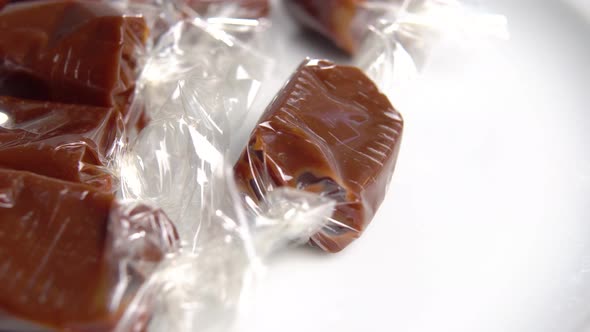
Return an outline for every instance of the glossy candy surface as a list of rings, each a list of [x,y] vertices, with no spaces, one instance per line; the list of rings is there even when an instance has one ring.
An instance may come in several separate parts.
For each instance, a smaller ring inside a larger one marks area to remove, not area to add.
[[[112,108],[96,107],[25,100],[8,97],[0,97],[0,115],[3,119],[0,125],[0,167],[17,170],[23,170],[58,179],[81,183],[85,183],[104,190],[112,190],[113,178],[105,167],[111,163],[116,156],[123,130],[122,121],[117,111]]]
[[[0,309],[18,317],[30,319],[51,326],[62,327],[68,324],[83,324],[101,320],[107,315],[107,298],[109,290],[104,255],[107,234],[108,218],[114,197],[110,194],[95,190],[88,186],[56,180],[26,172],[0,169],[0,277]]]
[[[263,115],[253,132],[247,147],[235,166],[235,174],[241,190],[254,201],[263,201],[266,193],[276,187],[287,186],[321,194],[334,199],[338,203],[330,224],[312,238],[313,242],[326,251],[335,252],[342,249],[359,236],[369,223],[384,197],[386,189],[393,172],[400,145],[403,125],[402,117],[392,106],[385,95],[381,94],[373,82],[360,70],[354,67],[340,66],[322,60],[308,60],[302,64]]]
[[[118,278],[127,274],[126,284],[141,280],[141,276],[130,272],[134,266],[145,267],[162,259],[166,253],[176,248],[178,237],[171,223],[160,211],[142,205],[127,207],[115,203],[113,195],[86,185],[57,180],[27,172],[0,169],[0,310],[15,317],[60,330],[89,331],[106,331],[110,330],[128,303],[135,289],[126,290],[122,298],[116,298],[115,288],[123,286]],[[119,240],[125,240],[125,247],[120,249]]]
[[[126,124],[132,127],[137,125],[142,115],[142,109],[130,107],[135,88],[138,68],[138,57],[143,51],[148,32],[144,18],[122,15],[104,2],[61,1],[33,2],[5,8],[0,14],[0,95],[39,100],[89,105],[103,107],[115,107],[122,115]]]

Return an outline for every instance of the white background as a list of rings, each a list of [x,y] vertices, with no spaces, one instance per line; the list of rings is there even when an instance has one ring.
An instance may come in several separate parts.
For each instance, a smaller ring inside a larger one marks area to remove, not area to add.
[[[553,0],[487,0],[488,9],[508,16],[512,38],[495,49],[468,61],[440,55],[397,105],[405,117],[405,130],[401,153],[388,197],[363,237],[341,253],[329,256],[309,247],[285,251],[271,258],[266,280],[261,287],[249,330],[260,332],[336,331],[340,332],[389,331],[565,332],[590,330],[590,146],[590,20],[564,2]],[[305,56],[343,60],[339,54],[298,30],[276,1],[273,13],[273,50],[281,62],[275,74],[271,96]],[[569,0],[578,3],[578,8],[589,7],[587,0]]]

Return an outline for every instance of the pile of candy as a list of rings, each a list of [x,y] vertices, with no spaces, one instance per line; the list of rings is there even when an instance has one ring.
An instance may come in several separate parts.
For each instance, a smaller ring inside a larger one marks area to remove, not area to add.
[[[318,32],[355,59],[358,66],[339,65],[326,60],[304,59],[263,114],[239,156],[228,155],[232,133],[249,112],[273,61],[256,46],[257,35],[268,28],[269,3],[265,0],[103,0],[60,0],[56,1],[0,1],[0,125],[0,326],[23,331],[200,331],[212,327],[229,329],[243,292],[251,282],[261,261],[281,246],[308,242],[328,252],[339,252],[362,234],[384,199],[400,149],[404,121],[390,101],[394,63],[400,51],[409,56],[417,68],[423,60],[425,41],[442,31],[428,20],[424,10],[433,6],[430,1],[287,0],[285,4],[294,18],[310,33]],[[441,13],[456,12],[462,5],[433,1]]]

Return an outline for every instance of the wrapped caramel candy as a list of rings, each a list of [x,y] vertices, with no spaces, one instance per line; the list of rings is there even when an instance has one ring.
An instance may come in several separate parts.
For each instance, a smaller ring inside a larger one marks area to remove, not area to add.
[[[357,49],[364,32],[362,27],[355,27],[354,20],[360,18],[361,6],[367,0],[324,0],[320,1],[312,0],[286,0],[285,3],[290,14],[300,23],[304,26],[317,32],[328,38],[337,46],[349,53],[354,53]]]
[[[130,108],[137,76],[139,56],[143,51],[148,32],[145,21],[140,17],[124,16],[104,2],[63,1],[38,2],[5,8],[0,14],[0,95],[31,99],[106,107],[114,107],[121,112],[126,124],[130,127],[143,124],[141,108]]]
[[[337,65],[326,61],[308,60],[302,64],[263,115],[253,132],[247,147],[235,166],[235,174],[240,187],[249,199],[260,202],[264,200],[267,192],[277,187],[287,186],[323,195],[338,202],[330,224],[312,237],[312,242],[327,251],[334,252],[341,250],[361,234],[369,223],[383,199],[394,168],[400,145],[403,125],[402,117],[393,107],[387,98],[363,72],[357,68]]]
[[[4,118],[0,126],[0,167],[18,170],[24,170],[63,180],[87,184],[109,191],[113,189],[113,177],[106,168],[114,161],[120,146],[123,130],[122,121],[117,111],[112,108],[97,107],[25,100],[8,97],[0,97],[0,114]]]
[[[121,287],[119,277],[130,271],[119,271],[120,264],[131,261],[158,262],[168,250],[174,249],[176,237],[172,225],[158,213],[146,207],[130,209],[119,208],[112,195],[85,185],[56,180],[28,172],[0,169],[0,263],[0,310],[16,317],[61,330],[107,330],[113,325],[129,299],[115,297],[115,287]],[[136,243],[123,250],[115,250],[117,239],[128,235]],[[137,277],[132,275],[127,282]],[[136,235],[131,237],[130,231]]]
[[[0,309],[15,316],[55,327],[101,322],[108,314],[108,278],[104,258],[108,218],[113,201],[113,196],[86,186],[59,181],[25,172],[4,170],[0,169],[0,190],[3,194],[1,198],[0,211],[0,257],[3,272],[0,276]]]

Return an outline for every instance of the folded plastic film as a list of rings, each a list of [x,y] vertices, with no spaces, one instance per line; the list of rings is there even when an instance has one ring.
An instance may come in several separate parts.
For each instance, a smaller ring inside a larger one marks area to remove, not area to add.
[[[141,316],[150,315],[149,331],[208,331],[227,330],[240,313],[242,298],[256,276],[260,262],[274,251],[288,244],[304,242],[325,223],[335,205],[331,199],[293,190],[279,190],[269,196],[268,205],[259,207],[255,213],[245,207],[236,187],[232,168],[226,162],[234,131],[247,113],[272,62],[232,36],[202,20],[195,19],[180,23],[160,39],[156,54],[144,72],[144,94],[154,102],[164,102],[161,108],[152,115],[152,121],[130,147],[124,159],[122,170],[122,196],[127,199],[146,201],[161,207],[175,223],[182,245],[181,250],[167,258],[143,286],[117,327],[118,331],[127,331],[142,323]],[[164,91],[163,86],[172,90],[168,97]],[[168,70],[175,65],[177,70]]]
[[[144,99],[149,109],[153,111],[151,124],[130,147],[123,169],[123,197],[149,201],[164,208],[181,229],[185,241],[192,241],[191,236],[197,232],[190,227],[200,212],[201,203],[193,201],[201,199],[202,193],[197,192],[198,185],[206,184],[207,174],[218,165],[225,152],[231,144],[233,129],[240,125],[254,101],[263,80],[273,63],[267,58],[255,52],[247,45],[221,30],[211,27],[201,19],[179,22],[162,37],[144,71],[142,81]]]
[[[133,201],[116,204],[111,210],[110,220],[108,231],[106,256],[110,265],[116,267],[113,274],[115,279],[109,306],[111,311],[116,311],[121,303],[129,302],[135,295],[136,290],[163,260],[165,255],[176,252],[180,247],[178,232],[168,217],[161,209]]]
[[[127,199],[148,201],[162,207],[175,222],[185,246],[190,246],[197,231],[203,192],[199,192],[202,186],[208,186],[208,175],[221,161],[222,155],[216,147],[216,140],[225,140],[223,133],[227,132],[206,116],[200,103],[196,103],[195,91],[181,82],[172,96],[170,103],[164,106],[148,127],[142,132],[137,141],[133,144],[124,160],[122,171],[122,196]],[[196,128],[208,128],[209,137],[203,136]],[[227,121],[222,126],[226,127]]]
[[[266,17],[269,13],[269,2],[265,0],[146,0],[107,0],[112,4],[122,9],[125,13],[144,17],[151,32],[150,41],[157,42],[161,35],[169,30],[171,26],[183,20],[190,20],[196,18],[207,21],[209,25],[230,34],[243,41],[262,43],[260,36],[270,25]]]
[[[139,292],[125,318],[118,327],[118,331],[128,331],[132,323],[139,321],[135,316],[146,310],[153,315],[147,331],[229,331],[247,310],[248,294],[255,286],[261,264],[267,256],[288,244],[305,242],[318,229],[323,225],[326,217],[330,215],[334,206],[332,201],[318,196],[294,191],[278,191],[273,194],[273,207],[254,218],[244,211],[234,183],[231,168],[218,167],[211,175],[210,186],[203,188],[206,193],[203,197],[199,218],[193,221],[198,224],[198,232],[194,234],[194,244],[166,260]]]
[[[380,10],[386,8],[382,16],[370,23],[353,61],[355,65],[364,70],[393,101],[398,100],[406,87],[411,84],[421,70],[426,66],[438,47],[442,45],[448,50],[471,52],[482,47],[491,41],[509,39],[507,19],[501,15],[487,13],[480,8],[475,3],[455,0],[404,0],[389,8],[380,4]],[[370,8],[375,9],[369,0],[365,5]]]
[[[250,107],[264,78],[272,67],[273,61],[259,53],[250,45],[243,42],[222,30],[198,18],[178,22],[166,33],[162,35],[144,69],[140,83],[144,92],[144,99],[148,109],[157,112],[172,93],[180,80],[190,80],[195,87],[200,84],[209,85],[215,84],[219,90],[227,97],[224,101],[225,115],[235,123],[239,122],[239,118],[245,116],[246,112],[240,107]]]
[[[270,10],[270,4],[268,0],[173,0],[178,8],[187,15],[191,17],[199,16],[205,18],[223,18],[246,19],[258,20],[267,16]]]
[[[150,32],[148,40],[148,50],[152,48],[155,43],[157,43],[161,35],[168,31],[172,25],[183,19],[183,15],[178,9],[172,1],[164,0],[103,0],[127,15],[133,15],[140,16],[145,20]]]

